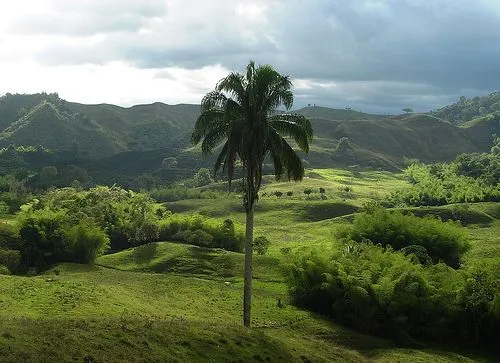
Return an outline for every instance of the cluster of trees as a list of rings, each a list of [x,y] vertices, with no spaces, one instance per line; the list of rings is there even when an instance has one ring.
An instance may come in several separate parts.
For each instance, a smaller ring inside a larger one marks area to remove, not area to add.
[[[173,215],[145,194],[128,191],[115,186],[111,187],[100,186],[85,191],[67,187],[53,190],[23,206],[22,211],[18,214],[16,228],[6,224],[0,225],[0,233],[8,237],[0,239],[0,248],[1,252],[0,264],[12,272],[20,272],[31,270],[39,271],[59,262],[91,263],[100,255],[108,250],[117,251],[150,242],[161,240],[173,240],[202,246],[223,248],[236,251],[240,250],[243,237],[231,220],[215,221],[205,218]],[[11,262],[14,255],[20,257],[15,262]]]
[[[432,206],[466,202],[500,201],[500,156],[492,153],[485,153],[481,154],[461,154],[452,163],[440,163],[429,165],[417,163],[411,165],[405,169],[405,174],[412,187],[397,191],[391,195],[390,201],[391,205]]]
[[[467,240],[467,235],[463,229],[453,221],[444,222],[431,216],[422,218],[411,215],[405,215],[398,211],[392,211],[376,206],[370,206],[367,211],[357,214],[351,225],[338,230],[337,237],[346,242],[353,241],[359,243],[369,241],[375,244],[379,244],[383,247],[390,245],[394,250],[402,250],[412,253],[417,250],[420,261],[436,263],[441,261],[452,267],[456,268],[460,267],[460,258],[470,249]]]
[[[221,192],[213,191],[214,190],[200,189],[188,188],[184,186],[179,186],[171,185],[173,186],[158,187],[151,190],[148,193],[151,197],[160,202],[172,202],[180,200],[191,199],[214,199],[218,198],[221,194]],[[227,192],[223,194],[227,197]]]
[[[266,192],[261,195],[263,197],[269,196],[273,195],[279,199],[280,198],[284,195],[291,198],[294,194],[294,192],[292,191],[288,191],[285,193],[282,192],[278,190],[270,194]],[[303,194],[305,195],[307,199],[309,199],[312,193],[313,195],[314,191],[315,190],[311,188],[307,188],[303,190]],[[326,189],[322,187],[320,187],[316,190],[318,190],[321,199],[326,199]]]
[[[410,344],[416,339],[426,339],[436,341],[458,341],[482,343],[495,343],[500,333],[500,260],[478,266],[455,269],[437,260],[449,262],[456,267],[454,256],[464,251],[463,233],[457,227],[434,220],[403,216],[397,214],[392,217],[386,212],[376,210],[359,216],[348,233],[343,234],[347,239],[341,249],[317,250],[298,254],[287,267],[286,279],[291,299],[297,305],[326,315],[363,333],[382,335],[390,338],[401,344]]]
[[[432,114],[436,116],[457,124],[463,123],[471,120],[477,117],[486,115],[486,114],[498,112],[500,111],[500,92],[495,92],[483,97],[475,97],[471,99],[467,99],[465,96],[460,97],[459,101],[438,110],[432,112]]]

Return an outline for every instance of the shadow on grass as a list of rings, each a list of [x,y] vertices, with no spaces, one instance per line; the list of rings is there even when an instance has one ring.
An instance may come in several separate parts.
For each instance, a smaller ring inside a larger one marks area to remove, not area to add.
[[[156,256],[157,251],[157,247],[158,247],[156,243],[149,243],[138,247],[134,249],[132,256],[136,264],[146,264],[150,263],[152,259]]]
[[[306,221],[315,222],[351,214],[358,211],[358,207],[349,204],[341,203],[318,203],[316,204],[307,204],[303,206],[302,212],[298,220],[302,221]]]

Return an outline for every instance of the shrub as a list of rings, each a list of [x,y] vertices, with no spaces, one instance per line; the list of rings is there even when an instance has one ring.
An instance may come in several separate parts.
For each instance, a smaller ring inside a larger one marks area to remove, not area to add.
[[[389,211],[379,207],[375,207],[365,212],[360,213],[355,216],[352,225],[339,231],[337,236],[346,241],[352,240],[358,242],[369,240],[375,244],[379,243],[383,246],[391,245],[396,251],[412,245],[422,246],[435,263],[443,261],[450,266],[458,267],[462,256],[469,248],[466,232],[453,221],[444,222],[432,217],[426,217],[422,218],[411,215],[405,215],[397,211]]]
[[[157,188],[150,191],[149,194],[152,198],[159,202],[171,202],[186,199],[214,199],[218,197],[220,193],[208,190],[200,189],[195,189],[178,186],[169,187]]]
[[[95,259],[109,249],[110,240],[106,233],[98,227],[87,221],[82,221],[82,222],[69,228],[65,232],[65,237],[70,245],[70,249],[72,253],[71,260],[75,262],[91,264],[94,263]]]
[[[243,234],[235,228],[234,223],[229,218],[223,221],[207,218],[200,215],[196,215],[186,216],[173,214],[161,221],[159,227],[159,238],[162,240],[174,240],[202,246],[207,247],[215,247],[222,248],[233,251],[241,251],[242,244],[244,239]]]
[[[294,304],[328,316],[361,332],[389,337],[401,344],[411,343],[415,338],[434,340],[494,342],[500,331],[500,315],[496,313],[500,303],[500,264],[480,267],[478,271],[455,270],[443,264],[424,266],[412,263],[411,258],[386,247],[354,243],[340,250],[315,250],[297,255],[285,268],[285,277],[291,299]]]
[[[21,250],[22,242],[19,235],[19,229],[9,224],[0,222],[0,248],[6,248],[10,249]]]
[[[20,235],[23,242],[21,250],[21,263],[24,269],[33,268],[38,271],[45,269],[56,263],[63,262],[91,263],[109,247],[109,239],[105,231],[90,219],[83,219],[77,223],[70,216],[63,212],[45,209],[34,211],[25,216],[21,223]]]
[[[23,241],[23,246],[21,252],[21,260],[23,264],[28,267],[33,267],[39,270],[61,261],[69,261],[70,249],[64,237],[63,227],[66,222],[66,217],[64,213],[45,210],[40,210],[31,214],[21,222],[20,235]]]
[[[0,264],[0,275],[9,275],[11,274],[8,268],[7,267]]]
[[[390,196],[390,204],[395,205],[401,204],[417,206],[433,206],[454,203],[489,201],[495,202],[500,200],[500,156],[489,154],[461,154],[451,163],[440,163],[428,165],[417,163],[411,165],[405,169],[406,178],[413,186],[397,191]]]
[[[0,265],[2,265],[6,267],[11,273],[15,273],[19,267],[21,258],[20,252],[16,250],[12,250],[5,248],[0,248]]]
[[[270,242],[267,238],[263,236],[258,236],[260,237],[255,238],[253,242],[253,247],[256,253],[260,255],[264,255],[267,253],[270,243]]]
[[[73,188],[63,188],[50,191],[38,200],[33,200],[31,204],[27,205],[24,212],[24,217],[28,218],[35,213],[39,213],[44,210],[64,215],[65,222],[70,226],[78,225],[82,220],[86,220],[97,226],[106,233],[110,240],[111,250],[119,250],[157,240],[159,238],[158,221],[165,214],[162,209],[158,214],[158,208],[153,200],[146,195],[125,190],[115,186],[111,187],[105,187],[99,186],[86,191],[80,191]]]

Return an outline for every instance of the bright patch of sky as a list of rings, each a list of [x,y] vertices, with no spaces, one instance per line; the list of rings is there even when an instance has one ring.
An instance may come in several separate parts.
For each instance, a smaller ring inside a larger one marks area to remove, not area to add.
[[[251,58],[259,64],[271,64],[280,72],[291,76],[295,83],[296,108],[311,104],[341,108],[348,107],[368,112],[393,113],[407,107],[422,111],[438,108],[465,96],[483,95],[500,89],[500,1],[494,0],[258,0],[86,0],[78,1],[56,0],[0,1],[0,94],[9,93],[57,92],[66,100],[85,103],[111,103],[127,106],[158,101],[168,103],[199,103],[204,94],[212,89],[218,80],[231,71],[242,71]]]

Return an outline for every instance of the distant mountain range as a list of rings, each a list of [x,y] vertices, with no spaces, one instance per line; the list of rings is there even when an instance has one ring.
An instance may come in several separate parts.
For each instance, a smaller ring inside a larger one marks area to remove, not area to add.
[[[109,104],[89,105],[69,102],[59,98],[57,94],[42,93],[29,95],[10,94],[0,97],[0,147],[40,145],[58,155],[59,162],[65,159],[88,166],[99,165],[108,169],[119,161],[125,170],[128,162],[134,162],[133,173],[147,172],[152,168],[159,168],[164,157],[178,157],[184,160],[191,158],[199,161],[186,163],[191,168],[206,164],[189,142],[190,135],[199,112],[199,105],[170,105],[156,103],[125,108]],[[491,146],[492,135],[500,132],[500,93],[495,93],[486,97],[462,100],[428,114],[415,114],[411,113],[395,116],[372,115],[346,109],[342,110],[313,106],[294,111],[311,119],[315,135],[311,152],[303,157],[311,167],[328,167],[357,165],[388,169],[395,169],[402,166],[406,157],[429,161],[450,160],[460,153],[481,152],[488,151]],[[352,150],[336,150],[341,138],[347,138]]]

